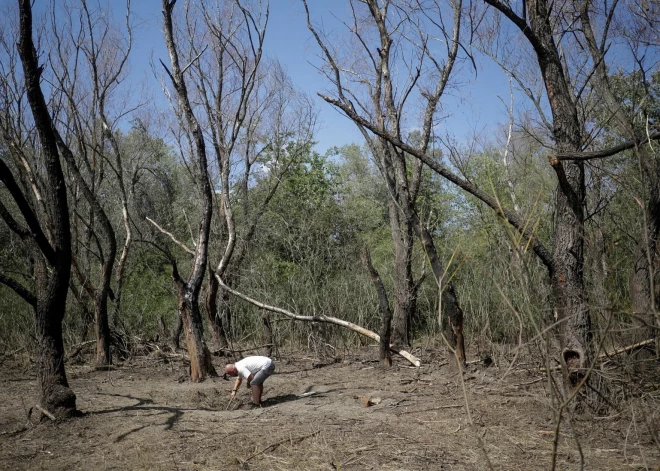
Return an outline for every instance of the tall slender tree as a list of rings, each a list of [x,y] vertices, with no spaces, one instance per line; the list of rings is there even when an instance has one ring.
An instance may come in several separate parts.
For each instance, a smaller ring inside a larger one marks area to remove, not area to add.
[[[180,122],[185,134],[189,136],[194,159],[196,181],[202,207],[191,272],[187,280],[183,279],[178,269],[177,264],[173,263],[173,277],[177,290],[179,315],[183,322],[187,348],[190,359],[190,375],[192,381],[203,381],[208,375],[217,375],[211,360],[211,356],[203,336],[203,326],[199,302],[199,298],[208,260],[208,250],[210,229],[213,210],[213,198],[209,173],[204,134],[191,105],[184,73],[179,61],[179,53],[173,25],[173,12],[177,0],[162,0],[165,41],[170,57],[171,71],[163,64],[171,80],[177,99],[178,105],[176,111],[180,118]]]

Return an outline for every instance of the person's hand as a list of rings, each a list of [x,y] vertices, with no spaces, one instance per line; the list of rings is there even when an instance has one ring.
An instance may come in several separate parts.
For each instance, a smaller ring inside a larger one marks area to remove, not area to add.
[[[247,389],[251,389],[252,385],[249,383],[247,383],[246,386]]]
[[[233,399],[236,395],[236,390],[232,390],[231,392],[230,399]]]

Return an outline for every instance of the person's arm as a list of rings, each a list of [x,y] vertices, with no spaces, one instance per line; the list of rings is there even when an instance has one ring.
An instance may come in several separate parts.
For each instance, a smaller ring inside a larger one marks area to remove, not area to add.
[[[251,382],[254,378],[254,375],[252,374],[250,374],[247,379],[247,381],[246,388],[250,389],[251,387]]]
[[[234,388],[232,390],[231,394],[231,398],[235,397],[236,393],[242,382],[242,380],[239,375],[239,377],[237,377],[234,384]]]

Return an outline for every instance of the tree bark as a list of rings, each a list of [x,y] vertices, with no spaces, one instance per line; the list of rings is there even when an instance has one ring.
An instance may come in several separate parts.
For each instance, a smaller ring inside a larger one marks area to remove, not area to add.
[[[228,345],[227,337],[222,320],[222,316],[218,309],[217,299],[219,287],[216,277],[215,277],[212,269],[209,269],[209,277],[205,300],[205,308],[212,334],[212,340],[215,346],[222,348]]]
[[[180,318],[182,322],[185,341],[190,363],[190,377],[192,382],[200,382],[205,380],[207,376],[218,376],[212,363],[212,357],[203,339],[202,321],[198,303],[195,301],[198,299],[191,291],[188,285],[180,281],[176,282],[177,289],[178,309]]]
[[[368,248],[364,246],[363,251],[363,260],[368,270],[373,283],[376,289],[379,301],[379,308],[381,315],[381,324],[379,334],[380,339],[379,346],[379,359],[382,366],[387,367],[392,367],[392,361],[390,351],[390,344],[392,313],[390,307],[389,302],[385,288],[379,274],[373,266]]]
[[[412,227],[406,219],[400,217],[399,210],[396,203],[391,200],[389,204],[391,232],[395,250],[394,283],[394,309],[392,321],[392,328],[391,343],[403,347],[411,345],[411,323],[416,307],[416,300],[415,285],[412,270],[412,258],[413,246]]]
[[[191,366],[190,370],[191,380],[196,382],[203,381],[208,375],[217,376],[211,360],[211,356],[203,338],[203,325],[199,305],[199,296],[208,260],[208,248],[213,208],[213,198],[209,174],[205,140],[202,129],[194,113],[188,94],[188,90],[179,61],[179,55],[175,40],[172,15],[176,0],[162,0],[165,39],[172,67],[171,73],[163,64],[174,86],[178,100],[178,110],[181,118],[186,124],[194,148],[197,172],[196,177],[199,192],[202,197],[202,210],[191,272],[186,283],[180,278],[175,262],[173,266],[173,278],[177,287],[178,309],[183,325]]]
[[[264,328],[266,351],[266,356],[271,357],[273,353],[274,347],[274,339],[273,335],[272,326],[270,319],[269,312],[265,309],[264,309],[261,316]]]
[[[584,257],[584,222],[585,186],[584,163],[580,161],[562,161],[554,159],[551,163],[557,177],[557,187],[555,204],[552,261],[548,265],[557,318],[560,322],[560,332],[561,356],[566,394],[570,395],[581,381],[593,357],[591,318],[583,279]],[[553,34],[551,6],[547,0],[525,0],[523,16],[519,16],[506,4],[498,0],[484,0],[502,13],[517,27],[529,42],[535,53],[553,117],[553,135],[557,153],[576,153],[581,151],[582,137],[582,128],[575,103]]]
[[[20,34],[18,49],[23,67],[27,95],[42,149],[46,180],[43,190],[48,214],[44,214],[50,231],[50,242],[39,236],[44,234],[39,229],[34,237],[33,251],[36,271],[36,304],[35,308],[37,385],[40,393],[40,404],[58,418],[76,415],[76,396],[69,387],[65,371],[62,326],[66,305],[71,266],[71,240],[67,196],[52,119],[49,113],[40,85],[41,68],[37,64],[37,54],[32,37],[32,13],[30,0],[19,0]],[[28,221],[33,219],[38,227],[36,216],[31,211],[23,213]]]

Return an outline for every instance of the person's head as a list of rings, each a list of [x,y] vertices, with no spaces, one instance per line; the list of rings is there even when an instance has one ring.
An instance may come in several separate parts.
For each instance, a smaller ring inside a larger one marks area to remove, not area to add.
[[[228,376],[237,376],[238,372],[234,364],[230,363],[231,364],[227,364],[224,368],[224,374],[225,378]]]

